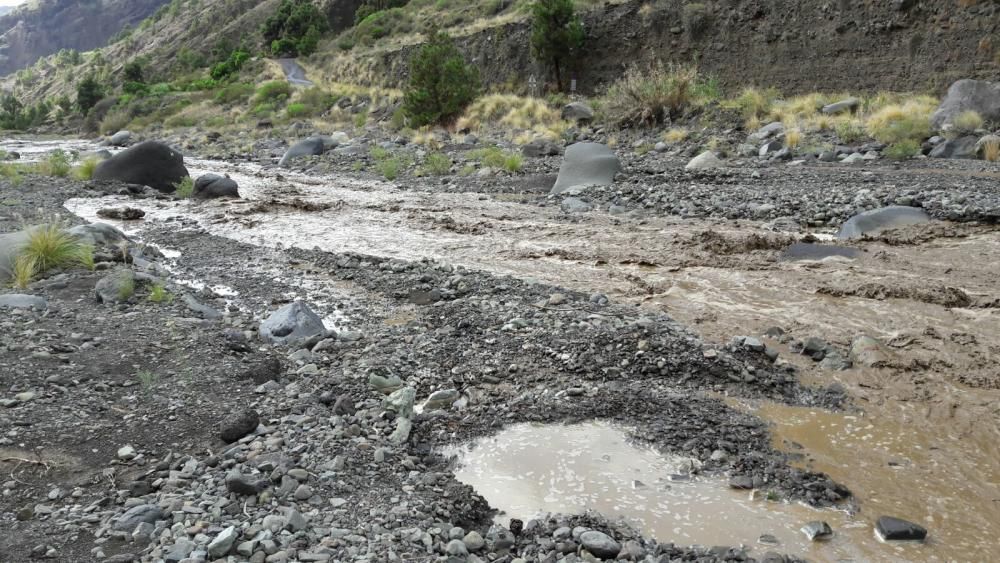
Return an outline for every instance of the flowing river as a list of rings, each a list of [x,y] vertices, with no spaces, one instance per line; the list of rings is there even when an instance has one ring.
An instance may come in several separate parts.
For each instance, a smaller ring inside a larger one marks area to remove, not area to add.
[[[799,338],[818,336],[845,348],[856,335],[866,334],[886,343],[892,358],[889,367],[826,371],[774,340],[784,359],[800,366],[806,383],[843,383],[862,412],[836,413],[747,401],[731,401],[771,423],[776,447],[804,455],[803,466],[828,473],[853,491],[860,503],[860,513],[825,512],[741,496],[714,482],[672,483],[663,479],[674,461],[644,451],[644,464],[626,467],[587,458],[570,468],[574,483],[542,478],[556,470],[529,453],[572,441],[577,429],[514,429],[495,438],[494,447],[457,451],[467,477],[490,500],[507,498],[507,518],[539,511],[600,508],[628,518],[663,542],[718,544],[754,542],[759,534],[772,534],[782,543],[773,549],[822,561],[985,561],[993,559],[1000,529],[1000,390],[995,383],[1000,342],[1000,308],[983,306],[947,307],[920,296],[936,287],[957,287],[979,302],[995,298],[1000,271],[1000,230],[970,229],[905,246],[866,241],[858,258],[779,262],[760,253],[720,250],[709,241],[775,236],[754,222],[622,217],[593,211],[580,220],[570,220],[555,206],[536,206],[535,195],[415,192],[383,182],[301,175],[254,165],[187,159],[193,177],[204,172],[227,173],[239,183],[242,201],[137,200],[118,196],[69,200],[67,210],[93,222],[100,208],[127,205],[145,210],[145,220],[117,225],[142,238],[144,225],[179,218],[192,219],[213,234],[264,247],[298,247],[413,259],[427,258],[608,295],[614,299],[666,312],[709,340],[726,341],[736,335],[758,335],[776,325]],[[888,546],[874,538],[871,524],[881,514],[906,518],[930,529],[924,545]],[[6,142],[0,148],[29,157],[58,148],[86,150],[86,142]],[[485,453],[499,448],[532,469],[533,481],[526,483],[503,478],[504,464]],[[796,529],[808,520],[829,520],[837,536],[827,544],[809,544]],[[873,281],[897,290],[891,299],[829,292],[826,287],[857,287]],[[615,428],[597,427],[582,430],[599,433],[609,443],[621,442]],[[751,521],[730,537],[722,527]]]

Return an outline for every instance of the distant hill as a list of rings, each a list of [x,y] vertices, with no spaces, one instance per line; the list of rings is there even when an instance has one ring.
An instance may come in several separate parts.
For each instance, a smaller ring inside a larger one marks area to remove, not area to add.
[[[89,50],[105,45],[110,38],[127,26],[134,26],[162,6],[168,4],[170,0],[36,0],[16,8],[0,7],[0,74],[7,74],[32,65],[40,58],[63,49]]]

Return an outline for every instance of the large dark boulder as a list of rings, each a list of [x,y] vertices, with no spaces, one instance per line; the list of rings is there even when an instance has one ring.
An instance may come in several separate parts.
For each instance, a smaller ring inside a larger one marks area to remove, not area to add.
[[[951,85],[944,99],[931,118],[931,125],[936,130],[942,130],[947,126],[952,124],[957,116],[966,111],[975,111],[987,122],[1000,122],[1000,83],[994,83],[978,80],[964,79],[956,82]]]
[[[195,180],[193,190],[193,197],[200,199],[208,199],[226,197],[232,197],[239,198],[238,183],[227,176],[222,176],[210,173],[200,176]]]
[[[844,224],[837,235],[837,239],[845,239],[860,238],[867,234],[873,234],[884,230],[902,227],[909,225],[929,222],[930,218],[921,208],[902,206],[890,206],[864,212],[853,217]]]
[[[923,541],[927,535],[927,530],[921,526],[908,521],[893,517],[886,516],[882,516],[877,520],[876,527],[876,532],[879,538],[885,541]]]
[[[347,142],[347,136],[339,132],[331,136],[329,135],[321,135],[310,137],[296,143],[289,147],[279,162],[279,166],[284,166],[296,158],[304,156],[316,156],[321,155],[328,150],[337,148]]]
[[[146,141],[123,151],[98,164],[93,173],[93,180],[116,181],[147,186],[164,193],[172,193],[183,179],[190,175],[184,165],[182,154],[163,143],[155,141]]]
[[[261,323],[259,331],[261,337],[273,344],[291,346],[304,346],[308,344],[317,342],[328,334],[321,318],[303,302],[293,302],[277,310]]]
[[[977,156],[977,145],[979,138],[975,136],[965,136],[954,139],[950,139],[939,144],[931,150],[929,157],[934,158],[963,159],[975,159]]]
[[[612,184],[616,173],[620,172],[622,168],[619,160],[613,151],[605,145],[596,143],[576,143],[566,149],[563,161],[555,184],[551,190],[552,195],[582,189],[588,186],[607,186]]]

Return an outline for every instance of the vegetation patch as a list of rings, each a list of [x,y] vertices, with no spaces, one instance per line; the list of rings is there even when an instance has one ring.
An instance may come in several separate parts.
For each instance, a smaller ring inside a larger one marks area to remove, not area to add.
[[[520,153],[512,151],[505,151],[497,147],[487,147],[469,152],[470,157],[480,161],[482,165],[490,168],[502,170],[513,173],[520,172],[523,167],[523,158]]]
[[[421,47],[411,61],[411,70],[410,79],[404,94],[404,110],[414,126],[419,126],[450,121],[458,117],[462,112],[476,97],[479,91],[479,77],[477,68],[466,64],[462,56],[449,35],[443,32],[437,32],[431,36],[426,44]]]

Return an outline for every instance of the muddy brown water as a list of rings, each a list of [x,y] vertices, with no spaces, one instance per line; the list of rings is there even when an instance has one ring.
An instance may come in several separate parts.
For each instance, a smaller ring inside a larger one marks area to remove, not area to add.
[[[240,185],[245,201],[167,202],[115,198],[70,200],[69,210],[93,221],[99,208],[123,203],[145,209],[147,222],[179,217],[193,218],[213,234],[268,247],[294,246],[413,259],[428,257],[480,269],[558,284],[575,290],[604,292],[613,298],[666,312],[710,340],[725,341],[736,335],[758,334],[777,325],[799,339],[817,335],[845,349],[856,335],[867,334],[885,343],[892,362],[886,368],[825,372],[776,341],[784,360],[799,364],[807,381],[826,384],[839,381],[849,389],[862,413],[836,414],[769,405],[742,405],[773,424],[777,446],[806,454],[808,467],[827,472],[856,492],[862,510],[849,521],[832,519],[847,552],[809,554],[817,560],[891,561],[989,561],[1000,537],[1000,333],[1000,307],[945,307],[934,302],[933,293],[956,287],[978,304],[1000,297],[1000,231],[970,226],[949,227],[919,244],[856,243],[863,255],[856,259],[780,262],[776,258],[787,239],[751,222],[621,217],[597,212],[569,221],[557,208],[518,204],[509,197],[405,191],[386,183],[284,174],[283,179],[253,166],[193,160],[189,169],[230,174]],[[870,525],[882,513],[908,519],[930,528],[927,545],[898,548],[877,543]],[[892,290],[892,299],[871,299],[861,285],[876,283]],[[260,202],[293,200],[330,207],[319,211]],[[666,529],[656,531],[662,541],[681,541]]]

